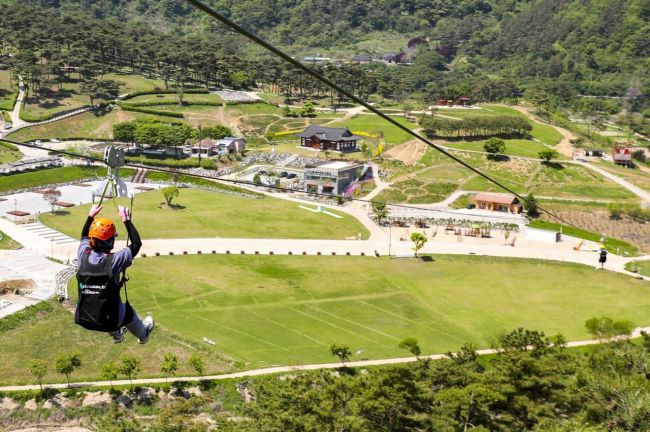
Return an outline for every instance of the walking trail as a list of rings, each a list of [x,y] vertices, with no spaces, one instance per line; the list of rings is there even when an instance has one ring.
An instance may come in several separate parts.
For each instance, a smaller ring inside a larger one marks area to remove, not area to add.
[[[192,376],[178,377],[133,379],[132,384],[130,380],[76,382],[69,386],[64,383],[46,384],[42,387],[61,389],[72,387],[77,388],[120,386],[168,383],[169,379],[179,382],[196,382],[204,380],[221,380],[259,376],[282,373],[289,373],[298,371],[334,369],[344,366],[351,367],[362,367],[401,364],[415,362],[419,360],[439,360],[449,356],[445,354],[432,354],[418,357],[409,357],[356,361],[341,363],[331,363],[273,367],[201,377]],[[568,342],[566,347],[577,347],[609,343],[615,340],[623,340],[640,337],[643,332],[650,332],[650,327],[644,328],[635,328],[630,336],[624,336],[611,339],[596,339]],[[28,391],[39,390],[40,386],[33,384],[31,385],[9,386],[0,387],[0,391]],[[485,349],[476,351],[480,355],[487,355],[500,353],[500,349]]]

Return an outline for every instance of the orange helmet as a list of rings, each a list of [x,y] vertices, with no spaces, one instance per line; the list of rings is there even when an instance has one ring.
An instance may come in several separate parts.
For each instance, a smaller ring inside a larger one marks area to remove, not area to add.
[[[107,219],[101,218],[95,218],[92,223],[89,232],[89,237],[92,239],[98,239],[104,241],[106,241],[117,235],[116,227],[112,221]]]

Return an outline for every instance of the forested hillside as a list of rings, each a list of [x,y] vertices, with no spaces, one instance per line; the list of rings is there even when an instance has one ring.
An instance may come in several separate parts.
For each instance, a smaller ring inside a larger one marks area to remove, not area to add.
[[[423,67],[439,69],[437,74],[430,71],[423,81],[444,79],[454,83],[491,78],[535,81],[546,78],[566,83],[580,93],[622,95],[629,86],[647,87],[650,64],[650,2],[643,0],[520,0],[438,0],[434,1],[412,0],[208,0],[219,10],[244,26],[284,46],[292,52],[304,54],[313,49],[322,49],[334,56],[338,47],[350,47],[382,32],[404,34],[404,45],[412,36],[424,36],[429,40],[428,48],[436,52],[435,58],[427,57],[421,61]],[[147,22],[167,31],[203,32],[214,27],[181,0],[81,0],[31,0],[19,2],[59,8],[63,12],[88,11],[99,18],[110,17],[121,20]],[[387,48],[378,43],[371,46],[377,55]]]

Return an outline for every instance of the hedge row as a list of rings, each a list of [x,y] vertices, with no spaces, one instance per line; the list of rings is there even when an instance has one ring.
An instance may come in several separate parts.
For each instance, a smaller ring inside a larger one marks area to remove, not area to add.
[[[154,109],[148,108],[143,108],[138,106],[127,104],[121,102],[117,102],[118,106],[119,106],[125,111],[139,112],[142,113],[155,115],[171,117],[176,118],[184,118],[184,115],[181,113]]]
[[[139,102],[128,104],[129,106],[140,107],[150,106],[169,105],[179,105],[177,101],[172,101],[166,100],[168,101],[159,101]],[[222,106],[223,102],[210,101],[200,102],[194,102],[184,101],[182,106],[203,105],[210,106]]]
[[[194,168],[199,167],[198,158],[181,159],[181,160],[156,159],[137,156],[127,156],[125,160],[129,163],[162,167],[181,168]]]
[[[122,99],[127,100],[139,96],[155,94],[176,94],[177,90],[172,90],[148,91],[141,91],[130,93]],[[191,88],[184,91],[185,94],[205,94],[209,93],[209,90],[202,88]]]

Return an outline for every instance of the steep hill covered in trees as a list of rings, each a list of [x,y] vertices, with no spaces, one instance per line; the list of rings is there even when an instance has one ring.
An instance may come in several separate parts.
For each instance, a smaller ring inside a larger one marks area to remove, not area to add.
[[[430,53],[418,62],[423,70],[414,90],[423,90],[428,82],[442,80],[446,83],[456,84],[495,79],[495,87],[508,86],[508,80],[529,81],[552,80],[568,86],[569,90],[590,94],[623,95],[630,86],[640,87],[645,94],[649,93],[650,47],[650,2],[642,0],[433,0],[207,0],[214,6],[235,21],[298,54],[304,54],[320,49],[335,56],[337,48],[374,50],[377,55],[387,48],[378,43],[369,48],[362,42],[385,32],[404,37],[404,45],[413,36],[426,36]],[[224,32],[181,0],[29,0],[19,2],[60,9],[61,13],[79,12],[90,13],[99,18],[115,18],[121,21],[148,23],[159,30],[187,33],[203,33],[207,30]]]

